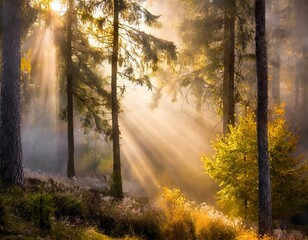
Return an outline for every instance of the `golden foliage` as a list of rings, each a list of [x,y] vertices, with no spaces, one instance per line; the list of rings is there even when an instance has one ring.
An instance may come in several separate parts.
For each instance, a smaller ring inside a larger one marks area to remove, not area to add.
[[[293,231],[289,232],[276,229],[273,237],[265,236],[262,238],[258,236],[256,226],[252,225],[249,227],[244,225],[240,218],[231,218],[218,211],[204,203],[198,205],[193,202],[188,201],[179,189],[163,187],[158,201],[158,205],[162,211],[165,218],[161,221],[162,235],[165,239],[176,239],[219,240],[226,240],[230,239],[241,240],[272,240],[277,239],[294,240],[307,239],[299,231]]]
[[[30,48],[29,51],[25,53],[23,57],[21,59],[21,71],[27,74],[30,74],[32,69],[31,62],[31,52],[32,52]]]
[[[257,143],[256,117],[253,111],[248,110],[246,116],[240,116],[237,126],[230,126],[230,133],[219,136],[216,141],[211,143],[216,153],[210,157],[204,155],[202,158],[206,172],[216,181],[219,183],[221,189],[218,193],[218,204],[231,215],[238,216],[251,220],[256,220],[257,216],[258,200],[258,165],[257,158],[258,154]],[[287,216],[297,207],[301,205],[305,202],[305,195],[303,186],[307,184],[307,176],[305,180],[305,170],[307,173],[307,164],[302,156],[296,156],[295,153],[298,137],[295,132],[290,129],[284,115],[284,111],[283,106],[279,106],[274,109],[269,118],[268,127],[268,146],[270,163],[273,210],[274,217]]]

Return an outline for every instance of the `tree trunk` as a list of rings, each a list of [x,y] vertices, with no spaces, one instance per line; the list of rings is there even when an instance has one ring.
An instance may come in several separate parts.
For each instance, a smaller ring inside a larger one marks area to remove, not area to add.
[[[68,133],[68,154],[67,173],[67,177],[72,179],[75,175],[74,162],[74,132],[73,109],[73,85],[72,52],[72,32],[73,10],[73,0],[69,0],[68,10],[67,15],[67,67],[67,119],[68,129],[67,127]]]
[[[295,0],[294,4],[295,6],[295,29],[294,34],[296,37],[296,51],[297,55],[296,60],[296,68],[295,89],[294,88],[295,95],[295,99],[294,106],[295,112],[299,113],[300,116],[300,114],[302,109],[300,108],[301,102],[300,95],[301,91],[300,90],[302,82],[302,71],[303,73],[301,57],[302,49],[301,38],[302,24],[301,7],[302,9],[302,0]]]
[[[299,59],[296,59],[296,74],[295,78],[294,95],[295,93],[294,100],[294,109],[296,114],[297,112],[297,118],[299,114],[300,116],[300,104],[301,106],[300,99],[300,94],[301,78],[301,73],[302,69],[301,68],[301,64]]]
[[[256,0],[255,2],[256,36],[256,59],[257,69],[258,89],[257,118],[257,128],[258,150],[259,193],[259,214],[258,218],[259,234],[263,235],[267,234],[272,235],[272,212],[271,197],[270,174],[268,150],[268,136],[267,119],[268,97],[268,84],[267,61],[266,39],[265,18],[265,0]]]
[[[302,124],[301,130],[304,135],[302,135],[302,140],[304,143],[307,138],[308,140],[308,128],[306,122],[307,117],[308,119],[308,93],[307,95],[308,87],[308,49],[307,45],[308,37],[308,32],[307,25],[308,17],[307,13],[308,9],[308,1],[296,0],[295,5],[296,27],[295,34],[297,37],[297,70],[295,96],[295,108],[300,114],[301,126]]]
[[[118,60],[119,38],[119,0],[114,0],[114,24],[113,41],[112,64],[112,79],[111,83],[112,105],[112,127],[113,149],[113,179],[112,194],[117,198],[122,198],[123,196],[122,181],[121,170],[120,147],[120,133],[119,129],[118,116],[119,108],[117,96],[117,74]]]
[[[235,21],[236,1],[232,0],[230,1],[225,1],[225,16],[224,37],[225,41],[224,52],[224,68],[223,91],[223,132],[226,133],[229,131],[228,124],[235,125],[235,109],[234,86],[234,76],[235,56],[234,52],[235,46]]]
[[[200,125],[201,126],[203,119],[202,115],[202,111],[203,93],[203,87],[204,83],[202,78],[197,78],[194,80],[194,84],[196,99],[196,123]]]
[[[21,119],[20,115],[21,109],[20,99],[21,95],[20,62],[20,45],[21,23],[22,0],[4,0],[2,9],[3,23],[3,37],[2,48],[3,66],[2,73],[1,96],[0,140],[0,158],[1,164],[0,169],[0,173],[2,181],[11,185],[21,185],[24,183],[24,179],[22,161],[22,152],[20,130],[20,123]]]
[[[272,61],[273,66],[272,85],[272,96],[274,104],[280,104],[280,50],[281,52],[280,46],[281,42],[280,33],[280,18],[279,1],[275,0],[273,2],[272,8],[273,20],[273,63]]]

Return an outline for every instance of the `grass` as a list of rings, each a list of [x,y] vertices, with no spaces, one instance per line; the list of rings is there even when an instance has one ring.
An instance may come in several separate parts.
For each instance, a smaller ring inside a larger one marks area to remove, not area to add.
[[[120,202],[115,200],[106,194],[92,189],[87,190],[58,183],[52,180],[42,181],[35,179],[27,179],[24,189],[16,187],[5,188],[1,185],[0,192],[0,239],[60,239],[92,240],[119,239],[132,240],[145,239],[184,240],[188,239],[197,240],[226,240],[230,239],[249,240],[259,239],[256,233],[256,229],[253,224],[248,228],[238,219],[231,219],[220,212],[205,204],[197,204],[188,201],[184,195],[178,189],[162,188],[160,197],[153,202],[141,201],[127,197]],[[276,228],[275,233],[275,239],[290,240],[308,239],[298,231],[283,231]],[[266,240],[274,238],[265,237]]]

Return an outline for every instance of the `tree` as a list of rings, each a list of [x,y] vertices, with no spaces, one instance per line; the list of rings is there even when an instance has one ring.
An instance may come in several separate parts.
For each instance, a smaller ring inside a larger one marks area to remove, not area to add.
[[[113,165],[113,194],[118,198],[123,198],[122,178],[121,171],[120,148],[120,136],[118,119],[118,115],[119,107],[118,109],[117,86],[118,88],[117,81],[118,57],[119,45],[119,13],[120,7],[119,0],[114,0],[114,8],[113,31],[113,37],[112,60],[111,92],[112,96],[112,129],[113,151],[113,160],[114,158]]]
[[[159,26],[158,19],[159,17],[152,14],[144,7],[144,1],[140,0],[135,1],[117,0],[115,1],[93,1],[89,3],[84,3],[83,7],[86,11],[83,15],[84,20],[88,19],[97,23],[94,27],[88,27],[87,30],[90,36],[94,38],[100,46],[101,50],[107,53],[107,60],[111,61],[112,75],[111,73],[112,109],[112,124],[113,156],[113,181],[112,192],[115,197],[120,198],[123,196],[121,170],[120,147],[120,133],[118,119],[120,108],[120,93],[125,93],[125,85],[119,87],[118,78],[122,81],[127,80],[136,84],[145,85],[152,90],[152,85],[151,78],[161,62],[172,64],[176,59],[176,48],[173,43],[159,38],[140,30],[140,25],[145,25],[151,27]],[[99,10],[100,15],[96,14]]]
[[[258,230],[260,235],[268,234],[272,235],[272,207],[271,196],[270,173],[268,150],[268,132],[267,119],[268,97],[268,85],[267,62],[266,36],[265,17],[265,0],[255,0],[256,40],[256,58],[258,87],[257,94],[257,121],[258,155],[258,159],[259,185],[258,189],[259,195],[259,201]]]
[[[218,204],[231,215],[254,221],[258,218],[258,158],[256,122],[256,116],[249,108],[245,116],[240,116],[237,126],[230,126],[230,131],[228,134],[219,136],[216,141],[212,143],[215,153],[212,157],[202,156],[204,164],[205,170],[213,179],[219,183],[221,189],[218,193]],[[277,107],[272,114],[269,123],[269,151],[272,179],[273,215],[276,219],[288,217],[302,205],[307,201],[307,192],[302,191],[308,183],[305,177],[305,172],[307,168],[307,162],[303,162],[303,157],[295,155],[298,137],[289,127],[284,115],[284,111],[282,107]]]
[[[208,103],[220,113],[222,114],[224,132],[226,132],[228,123],[235,124],[235,104],[242,102],[240,82],[243,82],[244,78],[242,70],[242,66],[246,52],[246,48],[251,41],[253,32],[250,21],[251,15],[251,2],[239,0],[233,1],[205,1],[195,0],[193,1],[180,1],[186,13],[181,24],[180,33],[184,46],[180,54],[180,63],[183,70],[180,73],[181,78],[177,82],[179,90],[186,89],[195,98]],[[195,90],[195,89],[202,89],[202,94]],[[200,104],[200,100],[197,100],[197,104]]]
[[[224,26],[224,65],[223,88],[223,132],[226,133],[229,131],[228,126],[230,125],[234,126],[235,122],[235,96],[234,87],[235,81],[234,83],[235,75],[234,77],[235,69],[235,26],[236,4],[236,0],[232,0],[230,1],[225,1]]]
[[[295,33],[297,38],[296,41],[297,50],[296,54],[297,60],[296,58],[297,63],[296,67],[297,73],[295,87],[296,87],[295,98],[295,109],[300,112],[301,121],[302,125],[302,130],[304,141],[308,138],[308,128],[306,122],[308,115],[308,106],[307,108],[308,96],[307,92],[308,90],[308,46],[307,48],[308,32],[306,26],[308,18],[307,15],[308,6],[308,2],[306,1],[295,0],[295,25],[296,23],[295,29]]]
[[[68,152],[67,175],[67,177],[71,178],[75,176],[74,159],[74,131],[73,98],[73,73],[72,50],[72,27],[74,8],[74,0],[69,0],[68,4],[67,17],[67,38],[66,59],[67,57],[66,63],[66,67],[67,89],[67,122]]]
[[[0,159],[1,163],[0,170],[1,178],[4,183],[21,185],[24,183],[24,179],[22,161],[22,153],[20,131],[20,113],[21,109],[20,100],[20,81],[20,63],[21,59],[20,52],[21,22],[22,0],[4,0],[3,3],[2,13],[3,19],[3,41],[2,49],[3,65],[1,91],[1,101],[0,136],[1,140],[0,145]]]
[[[26,39],[27,45],[23,47],[25,52],[35,49],[36,45],[40,45],[42,40],[42,32],[48,31],[54,33],[54,43],[57,48],[57,53],[60,58],[56,66],[59,73],[57,83],[59,86],[59,98],[57,99],[59,106],[61,119],[67,121],[67,137],[69,144],[68,156],[63,158],[63,154],[59,154],[58,169],[62,170],[63,165],[66,163],[67,175],[72,178],[75,174],[74,167],[74,119],[78,117],[85,134],[89,134],[93,131],[107,139],[110,137],[110,125],[109,120],[106,116],[106,112],[110,112],[111,102],[110,92],[108,90],[109,82],[99,74],[98,70],[101,66],[101,62],[107,58],[106,53],[90,44],[88,37],[89,33],[84,31],[84,25],[89,25],[94,26],[98,23],[88,15],[85,21],[83,5],[84,1],[74,1],[70,2],[72,11],[68,10],[63,16],[55,13],[49,8],[50,1],[41,0],[32,2],[33,6],[39,13],[37,21],[33,26]],[[42,80],[42,64],[41,57],[42,53],[31,55],[31,64],[32,70],[24,86],[24,94],[30,96],[32,100],[38,97]],[[41,115],[46,119],[43,123],[49,129],[48,121],[55,121],[50,114],[46,114],[47,110],[44,111],[40,111],[40,115],[35,115],[35,122],[41,124],[42,120]],[[39,107],[44,106],[44,103],[36,101],[35,107]],[[30,108],[33,108],[33,100],[30,104]],[[72,84],[67,84],[69,79]]]
[[[273,68],[272,75],[272,96],[274,104],[280,104],[280,54],[281,48],[280,48],[282,36],[280,29],[280,6],[279,1],[270,1],[271,5],[269,3],[270,11],[272,14],[272,18],[271,25],[272,23],[271,32],[271,37],[272,41],[269,44],[270,47],[272,51],[272,58],[271,63]]]

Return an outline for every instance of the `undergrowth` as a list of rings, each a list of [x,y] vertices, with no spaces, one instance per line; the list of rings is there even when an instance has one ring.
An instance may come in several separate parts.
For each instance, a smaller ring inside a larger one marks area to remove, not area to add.
[[[45,182],[35,179],[28,179],[23,189],[16,187],[6,188],[1,185],[0,192],[0,239],[72,239],[76,240],[123,239],[130,240],[145,239],[154,240],[158,239],[175,240],[221,240],[236,239],[243,240],[258,239],[255,227],[251,224],[249,228],[238,219],[231,219],[206,204],[197,204],[188,201],[182,193],[177,189],[162,188],[160,196],[157,200],[152,202],[138,200],[127,197],[120,201],[116,201],[105,193],[92,189],[83,189],[76,187],[70,187],[50,180]],[[274,231],[276,239],[291,240],[307,239],[299,231],[283,231],[278,229]]]

